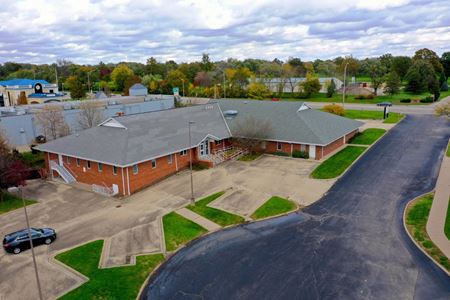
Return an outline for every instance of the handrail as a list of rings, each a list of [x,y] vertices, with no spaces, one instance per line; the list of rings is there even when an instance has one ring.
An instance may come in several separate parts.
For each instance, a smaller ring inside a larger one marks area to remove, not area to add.
[[[74,172],[73,171],[68,164],[67,164],[63,162],[63,166],[70,172],[72,176],[76,177],[74,178],[78,177],[76,173]]]

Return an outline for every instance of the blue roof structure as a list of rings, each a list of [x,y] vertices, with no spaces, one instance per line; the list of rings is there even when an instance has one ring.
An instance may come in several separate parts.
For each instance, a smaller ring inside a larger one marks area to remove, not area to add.
[[[12,79],[10,80],[0,81],[0,85],[3,86],[27,86],[32,85],[30,86],[34,87],[34,85],[38,83],[45,84],[49,84],[50,83],[45,80],[41,80],[25,79]]]

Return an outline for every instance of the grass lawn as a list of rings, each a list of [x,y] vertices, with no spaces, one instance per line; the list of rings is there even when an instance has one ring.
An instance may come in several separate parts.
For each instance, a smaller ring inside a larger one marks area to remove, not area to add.
[[[450,157],[450,141],[447,147],[447,149],[446,156],[449,157]]]
[[[450,197],[449,199],[449,203],[447,211],[446,219],[445,224],[444,231],[448,239],[450,240]]]
[[[227,226],[229,225],[243,223],[245,219],[237,215],[233,214],[214,208],[206,206],[211,202],[223,195],[226,192],[222,191],[211,195],[200,200],[195,203],[195,205],[190,205],[186,207],[196,213],[222,226]]]
[[[320,164],[311,174],[313,178],[318,179],[327,179],[334,178],[340,175],[361,155],[366,149],[365,147],[353,146],[347,146]]]
[[[263,154],[258,153],[256,154],[248,154],[244,155],[237,159],[240,161],[252,161],[260,157]]]
[[[406,220],[407,228],[410,233],[426,252],[432,256],[437,261],[448,270],[450,271],[450,262],[449,260],[430,239],[426,231],[426,225],[431,207],[434,195],[432,192],[416,200],[408,205],[406,213]]]
[[[167,251],[172,251],[176,250],[179,246],[183,245],[193,239],[207,232],[207,230],[199,225],[185,218],[174,212],[168,214],[163,217],[163,222],[165,241]]]
[[[7,212],[23,207],[22,199],[18,197],[9,193],[2,193],[3,197],[3,199],[0,203],[0,215]],[[38,201],[25,199],[26,206],[36,203]]]
[[[382,120],[383,118],[383,110],[376,111],[370,110],[345,110],[345,117],[353,119],[365,119]],[[388,118],[384,120],[384,123],[397,123],[405,116],[399,113],[391,112]]]
[[[361,133],[359,133],[350,140],[349,143],[352,144],[370,145],[372,144],[382,136],[386,131],[385,129],[372,128],[368,128]]]
[[[103,240],[97,240],[57,255],[56,259],[69,266],[88,277],[89,281],[72,291],[61,297],[60,299],[128,299],[132,300],[136,299],[138,293],[143,283],[150,273],[158,264],[164,260],[164,256],[160,254],[140,256],[136,257],[136,266],[130,266],[103,269],[99,269],[98,266],[103,245]]]
[[[297,205],[291,201],[277,196],[273,196],[255,211],[251,216],[252,219],[259,219],[282,214],[296,209]]]

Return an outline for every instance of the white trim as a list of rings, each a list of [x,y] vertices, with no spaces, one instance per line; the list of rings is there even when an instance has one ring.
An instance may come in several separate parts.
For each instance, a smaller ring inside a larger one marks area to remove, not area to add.
[[[223,113],[219,104],[216,101],[216,104],[220,112],[220,114],[225,124],[231,138],[233,136],[229,127],[226,121]]]
[[[129,175],[128,168],[129,170],[128,166],[126,169],[127,173],[127,181],[128,195],[131,195],[130,190],[130,186]]]
[[[126,195],[125,186],[124,175],[123,168],[121,168],[122,186],[123,184],[123,195]]]

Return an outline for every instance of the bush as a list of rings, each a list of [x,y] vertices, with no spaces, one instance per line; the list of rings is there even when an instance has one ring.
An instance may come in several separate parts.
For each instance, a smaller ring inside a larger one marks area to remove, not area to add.
[[[345,113],[343,107],[339,105],[333,104],[328,104],[330,105],[326,105],[323,107],[323,111],[334,114],[340,116],[344,116]]]
[[[427,248],[428,249],[432,248],[433,247],[433,243],[429,240],[424,240],[426,241],[422,242],[423,247]]]
[[[401,99],[400,102],[403,103],[410,103],[411,101],[411,99],[407,98],[405,99]]]
[[[292,157],[297,158],[302,158],[307,159],[309,158],[309,154],[308,153],[304,151],[294,150],[292,154]]]
[[[356,95],[355,94],[354,99],[359,100],[365,99],[365,96],[363,95]]]
[[[207,169],[209,169],[209,165],[206,163],[198,162],[196,162],[192,164],[192,169],[195,171],[199,171]]]
[[[427,96],[429,97],[426,97],[420,100],[421,103],[431,103],[433,102],[433,98],[431,96]]]
[[[370,100],[375,98],[376,97],[372,94],[368,94],[370,95],[366,95],[365,98],[366,99]]]
[[[272,153],[274,155],[281,156],[285,156],[285,157],[289,156],[289,154],[285,152],[277,151]]]

